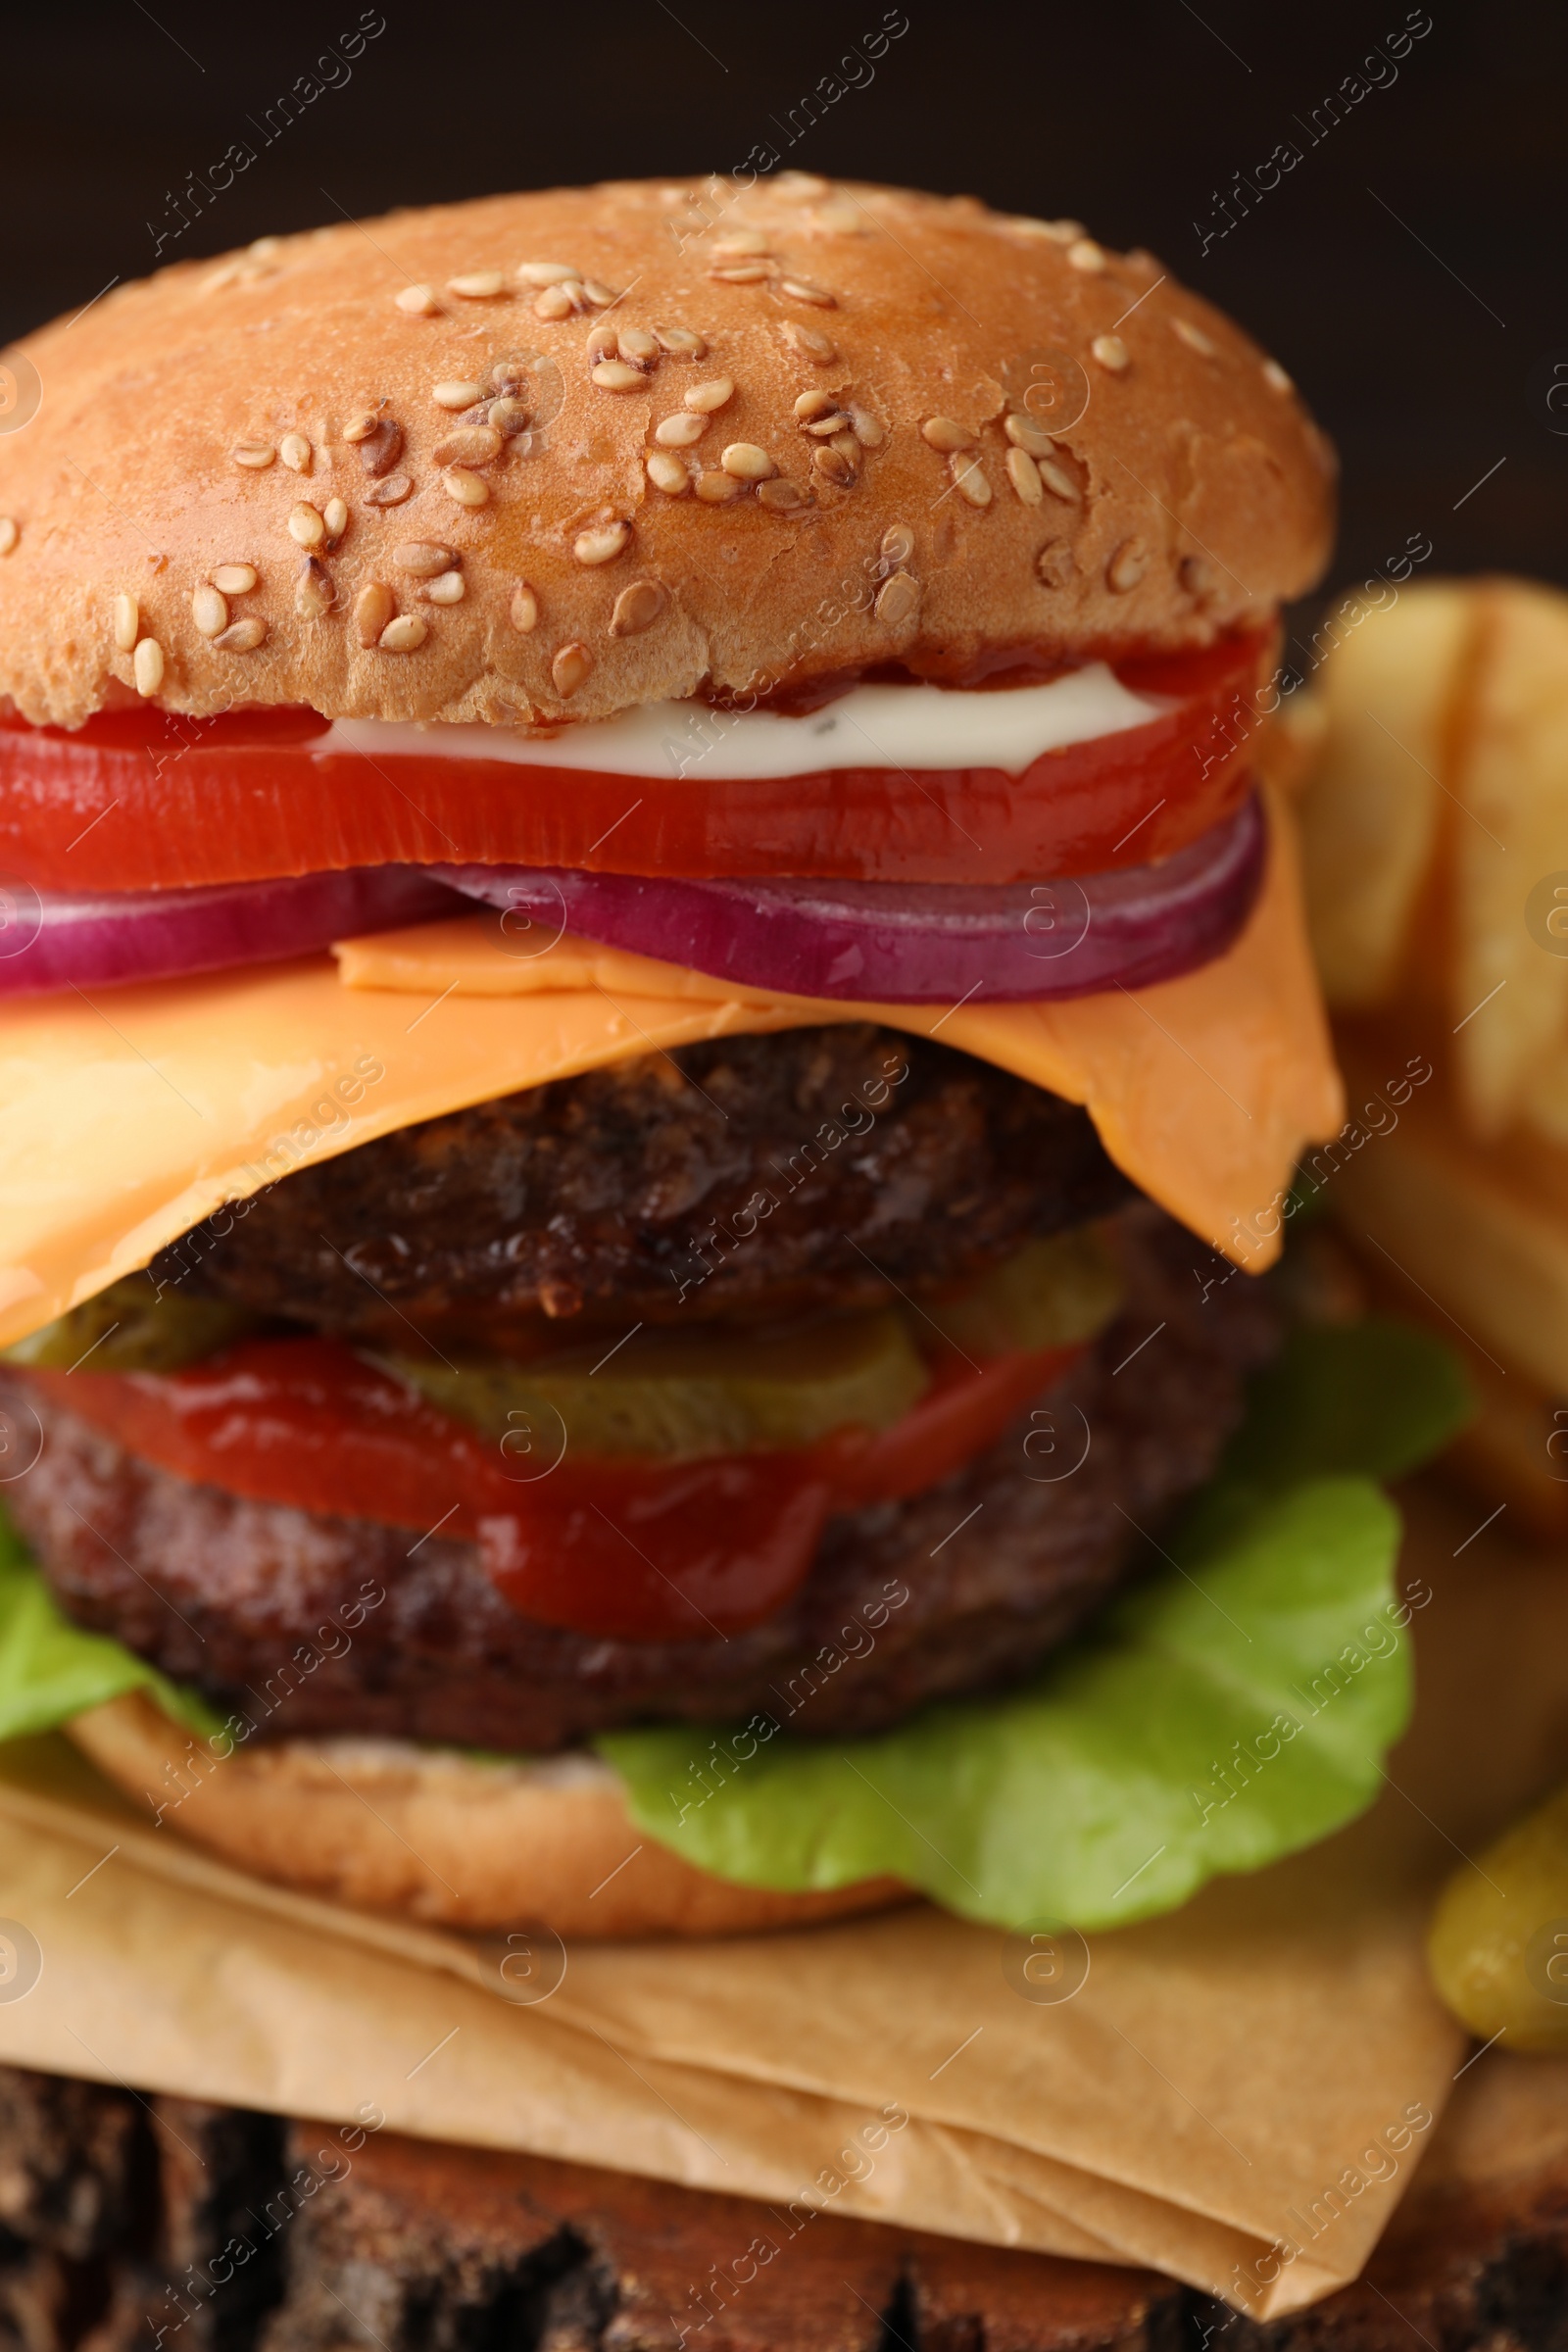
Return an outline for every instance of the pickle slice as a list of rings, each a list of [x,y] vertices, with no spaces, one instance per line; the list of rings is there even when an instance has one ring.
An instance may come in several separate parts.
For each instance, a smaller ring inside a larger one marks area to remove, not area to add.
[[[174,1371],[219,1351],[256,1327],[257,1318],[246,1310],[218,1300],[184,1298],[169,1287],[160,1293],[147,1275],[136,1275],[118,1282],[0,1353],[0,1358],[20,1364],[72,1370],[81,1362],[94,1371]]]
[[[1084,1227],[1032,1242],[956,1297],[923,1310],[951,1344],[974,1357],[994,1356],[1016,1348],[1039,1349],[1077,1344],[1095,1336],[1117,1310],[1124,1287],[1120,1266],[1103,1235],[1096,1227]]]
[[[1429,1960],[1436,1986],[1448,2007],[1483,2041],[1505,2034],[1508,2049],[1568,2054],[1568,1791],[1565,1788],[1510,1829],[1477,1860],[1456,1872],[1440,1897],[1429,1937]]]
[[[500,1438],[525,1424],[547,1432],[564,1422],[570,1446],[586,1453],[681,1459],[729,1451],[800,1447],[852,1424],[881,1430],[905,1415],[923,1394],[931,1377],[901,1316],[892,1310],[753,1330],[709,1325],[685,1331],[647,1329],[609,1350],[604,1344],[523,1363],[471,1362],[453,1369],[427,1359],[382,1359],[443,1409]]]

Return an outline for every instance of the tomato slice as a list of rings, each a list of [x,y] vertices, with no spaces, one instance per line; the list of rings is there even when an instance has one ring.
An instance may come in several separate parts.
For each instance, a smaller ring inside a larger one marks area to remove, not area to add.
[[[336,1341],[305,1338],[248,1342],[181,1373],[17,1372],[131,1450],[180,1477],[257,1499],[477,1542],[483,1563],[507,1600],[525,1617],[588,1635],[640,1641],[740,1633],[783,1607],[808,1573],[831,1513],[914,1493],[938,1483],[999,1436],[1022,1407],[1053,1385],[1081,1349],[1017,1350],[975,1367],[956,1357],[938,1366],[931,1390],[905,1418],[880,1434],[848,1429],[809,1448],[719,1456],[679,1463],[574,1455],[548,1432],[512,1432],[496,1446]]]
[[[323,725],[310,710],[254,710],[200,721],[148,708],[102,714],[74,732],[0,719],[0,871],[43,889],[113,891],[255,880],[382,862],[488,862],[684,876],[787,874],[880,880],[997,883],[1099,871],[1167,857],[1233,811],[1245,796],[1258,683],[1274,651],[1272,630],[1234,636],[1197,653],[1118,661],[1115,672],[1128,687],[1175,697],[1174,708],[1145,725],[1047,753],[1019,776],[985,767],[919,771],[875,767],[815,771],[785,779],[648,778],[407,754],[380,758],[311,750]]]

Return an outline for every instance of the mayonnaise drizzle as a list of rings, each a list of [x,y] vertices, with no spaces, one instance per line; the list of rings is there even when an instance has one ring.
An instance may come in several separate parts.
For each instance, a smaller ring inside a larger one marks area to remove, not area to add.
[[[1168,699],[1131,692],[1103,662],[1094,662],[1044,684],[987,691],[950,689],[928,684],[857,686],[819,710],[796,718],[767,711],[729,712],[688,700],[646,705],[603,720],[545,730],[484,724],[427,724],[342,718],[309,746],[313,753],[354,751],[380,758],[407,754],[597,770],[630,776],[760,780],[852,766],[934,770],[979,766],[1018,775],[1044,753],[1141,726],[1172,707]]]

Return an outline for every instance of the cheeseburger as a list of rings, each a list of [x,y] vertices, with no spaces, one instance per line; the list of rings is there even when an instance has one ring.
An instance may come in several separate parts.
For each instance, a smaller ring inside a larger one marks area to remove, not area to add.
[[[1285,1598],[1308,1552],[1320,1633],[1351,1480],[1276,1512],[1238,1566],[1233,1507],[1182,1548],[1282,1330],[1267,1284],[1298,1152],[1342,1119],[1284,826],[1257,781],[1280,605],[1316,579],[1329,548],[1332,460],[1280,367],[1144,252],[1111,253],[1076,223],[796,173],[747,183],[620,183],[396,214],[172,268],[27,340],[38,414],[0,445],[0,1374],[9,1537],[0,1626],[0,1719],[10,1733],[58,1725],[161,1824],[288,1884],[475,1928],[538,1919],[574,1934],[739,1928],[866,1905],[918,1884],[983,1918],[1043,1909],[1029,1854],[1094,1848],[1104,1896],[1051,1882],[1063,1916],[1131,1918],[1344,1819],[1373,1784],[1303,1798],[1310,1737],[1273,1735],[1286,1829],[1239,1842],[1208,1761],[1255,1733],[1174,1632],[1197,1557]],[[1166,1838],[1099,1782],[1125,1765]]]

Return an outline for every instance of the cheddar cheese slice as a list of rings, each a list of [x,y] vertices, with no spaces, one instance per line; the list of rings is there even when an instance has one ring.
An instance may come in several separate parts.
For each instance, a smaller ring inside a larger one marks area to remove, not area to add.
[[[1256,1271],[1277,1251],[1278,1202],[1303,1144],[1329,1136],[1343,1120],[1342,1097],[1306,947],[1288,828],[1276,822],[1268,878],[1245,933],[1224,958],[1176,982],[1055,1004],[932,1007],[831,1003],[747,992],[653,960],[567,940],[541,957],[511,955],[485,915],[343,945],[340,964],[328,956],[169,982],[69,993],[22,1003],[0,1014],[0,1345],[7,1345],[139,1266],[192,1226],[304,1166],[403,1127],[518,1089],[713,1036],[870,1018],[973,1054],[1089,1108],[1110,1154],[1142,1189],[1227,1254]]]

